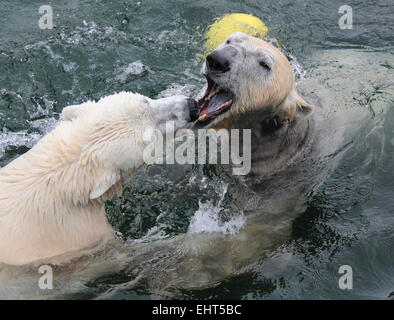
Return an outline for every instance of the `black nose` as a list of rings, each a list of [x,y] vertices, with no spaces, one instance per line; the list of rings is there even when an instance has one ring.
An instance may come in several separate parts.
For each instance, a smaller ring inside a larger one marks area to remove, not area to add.
[[[189,109],[190,121],[192,121],[192,122],[198,119],[199,114],[198,111],[198,107],[197,103],[194,99],[190,98],[188,98],[187,101],[188,107]]]
[[[216,50],[209,54],[206,59],[210,69],[216,71],[225,72],[229,70],[230,70],[230,62],[228,56],[225,52]]]

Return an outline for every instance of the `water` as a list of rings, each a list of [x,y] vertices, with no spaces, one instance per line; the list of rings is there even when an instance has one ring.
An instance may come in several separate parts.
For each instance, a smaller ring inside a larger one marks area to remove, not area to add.
[[[204,55],[204,32],[215,18],[230,12],[244,12],[259,16],[268,25],[270,41],[276,40],[289,58],[304,91],[312,91],[331,105],[330,113],[344,115],[338,118],[336,141],[332,136],[326,137],[324,165],[336,168],[305,200],[281,199],[280,208],[266,197],[255,193],[241,180],[228,174],[225,169],[212,166],[154,167],[142,168],[136,178],[126,186],[124,196],[107,203],[108,218],[125,244],[113,243],[92,257],[85,257],[71,265],[56,267],[55,272],[55,291],[43,294],[37,287],[37,272],[34,267],[2,268],[0,277],[11,279],[8,286],[0,288],[1,298],[118,298],[141,299],[162,297],[171,298],[246,298],[250,299],[303,298],[341,299],[356,298],[388,299],[394,296],[393,182],[394,114],[392,89],[379,84],[379,80],[393,75],[393,49],[392,36],[394,11],[390,1],[348,2],[353,8],[353,30],[341,30],[338,26],[340,1],[196,1],[109,1],[93,3],[89,1],[53,1],[54,30],[40,30],[37,23],[40,1],[1,1],[0,29],[0,167],[25,152],[56,124],[63,107],[124,90],[136,91],[151,97],[160,97],[178,93],[198,95],[205,83],[199,74]],[[345,264],[354,267],[354,290],[338,289],[338,267]],[[350,147],[340,149],[342,141],[353,141]],[[345,73],[353,60],[352,73]]]

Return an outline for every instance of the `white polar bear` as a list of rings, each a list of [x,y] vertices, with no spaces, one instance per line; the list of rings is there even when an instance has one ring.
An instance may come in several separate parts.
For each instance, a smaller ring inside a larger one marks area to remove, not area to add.
[[[195,101],[182,96],[153,100],[138,94],[123,92],[103,98],[97,102],[90,102],[65,108],[62,115],[63,119],[56,128],[35,145],[32,149],[0,170],[0,262],[13,265],[19,265],[35,262],[56,262],[80,255],[96,248],[99,243],[113,238],[113,231],[106,218],[104,207],[104,202],[116,193],[121,194],[123,184],[143,162],[143,151],[145,147],[143,136],[146,129],[150,127],[164,131],[166,121],[170,120],[175,123],[174,130],[185,126],[191,120],[190,115],[193,111]]]

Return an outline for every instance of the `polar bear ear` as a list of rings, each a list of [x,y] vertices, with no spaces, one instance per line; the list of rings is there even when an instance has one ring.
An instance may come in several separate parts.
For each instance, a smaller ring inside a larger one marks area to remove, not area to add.
[[[118,178],[116,174],[112,174],[112,175],[105,176],[101,181],[95,181],[94,185],[90,193],[89,198],[92,200],[96,199],[102,196],[118,182]]]
[[[296,100],[296,105],[297,111],[299,111],[304,115],[302,116],[308,117],[312,114],[313,110],[313,106],[307,102],[301,97],[297,94],[298,96]]]
[[[307,117],[312,114],[313,110],[313,106],[308,103],[297,93],[295,89],[293,89],[286,99],[278,106],[280,116],[286,119],[292,120],[296,114],[304,116],[302,117]]]
[[[79,105],[70,105],[72,106],[65,107],[62,112],[62,120],[65,121],[70,121],[77,118],[79,113],[81,110],[81,106]]]

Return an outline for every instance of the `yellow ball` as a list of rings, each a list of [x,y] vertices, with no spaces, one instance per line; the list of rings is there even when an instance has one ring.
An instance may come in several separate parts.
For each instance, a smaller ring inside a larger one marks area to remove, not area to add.
[[[206,38],[205,47],[207,52],[214,50],[218,46],[223,43],[228,36],[237,31],[240,31],[252,36],[265,36],[269,30],[262,20],[254,16],[242,13],[233,13],[231,14],[227,14],[223,17],[216,20],[211,26],[206,33]]]

